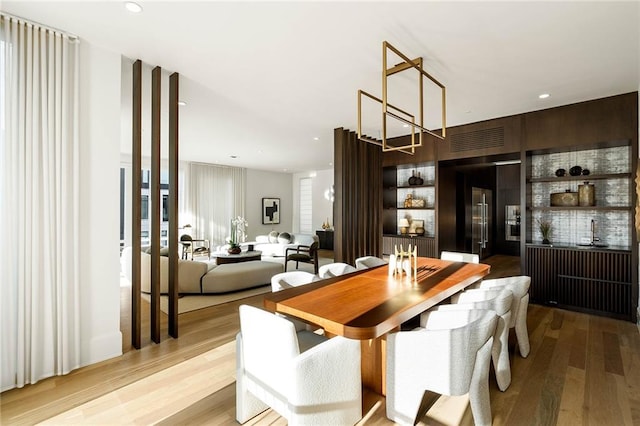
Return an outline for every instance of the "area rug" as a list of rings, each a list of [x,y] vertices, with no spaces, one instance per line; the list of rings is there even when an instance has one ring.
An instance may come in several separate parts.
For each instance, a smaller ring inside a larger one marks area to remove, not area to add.
[[[235,292],[216,295],[186,295],[178,299],[178,313],[180,314],[233,301],[269,292],[271,291],[271,285],[266,285],[259,287]],[[162,295],[160,301],[160,307],[161,311],[167,314],[169,309],[168,300],[168,296]],[[143,293],[142,298],[150,303],[150,295]]]

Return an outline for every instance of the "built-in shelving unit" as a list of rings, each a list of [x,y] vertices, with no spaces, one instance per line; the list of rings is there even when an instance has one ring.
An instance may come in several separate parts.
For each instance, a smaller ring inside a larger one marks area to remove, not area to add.
[[[526,274],[531,276],[530,298],[533,302],[628,320],[633,318],[632,250],[634,223],[632,157],[632,148],[629,141],[597,147],[569,148],[565,152],[550,151],[527,153],[526,203],[527,219],[526,248]],[[595,206],[550,206],[550,194],[565,191],[578,192],[578,185],[587,181],[595,186]],[[555,176],[555,171],[560,168],[568,168],[578,165],[591,171],[590,175],[570,176]],[[541,244],[542,237],[538,225],[539,221],[549,221],[552,226],[551,244]],[[596,248],[594,241],[603,246]],[[591,240],[592,245],[583,246]]]
[[[583,241],[594,237],[593,232],[604,244],[631,247],[631,233],[633,228],[632,175],[631,146],[627,140],[611,146],[568,150],[563,152],[554,151],[530,153],[527,157],[528,166],[527,185],[527,203],[526,208],[529,213],[527,232],[527,243],[536,243],[542,240],[537,224],[539,220],[550,221],[553,228],[551,242],[567,246],[575,245]],[[587,181],[595,186],[595,206],[550,206],[550,194],[567,191],[578,192],[578,186]],[[555,171],[560,168],[568,169],[576,164],[591,171],[589,175],[569,176],[555,176]],[[592,228],[592,220],[596,229]]]
[[[434,256],[436,251],[435,244],[435,163],[421,163],[392,166],[383,168],[383,254],[392,254],[395,245],[401,245],[406,249],[409,244],[418,247],[418,255],[423,256]],[[398,225],[401,219],[407,219],[410,225],[404,234]],[[413,181],[419,177],[423,181],[419,184],[409,184]],[[417,231],[424,228],[424,233],[420,235]]]

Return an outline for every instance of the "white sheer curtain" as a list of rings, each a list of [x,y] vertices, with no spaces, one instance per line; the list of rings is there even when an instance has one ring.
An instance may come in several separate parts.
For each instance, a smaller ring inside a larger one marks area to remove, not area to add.
[[[1,14],[0,19],[1,76],[0,189],[0,238],[2,345],[2,390],[23,386],[49,376],[65,374],[79,366],[80,358],[78,236],[79,201],[78,162],[78,41],[65,35]]]
[[[192,236],[196,238],[208,239],[213,247],[223,245],[230,235],[231,220],[238,216],[244,217],[245,205],[246,169],[198,163],[191,163],[189,177],[189,202],[191,217],[191,224],[194,228]]]

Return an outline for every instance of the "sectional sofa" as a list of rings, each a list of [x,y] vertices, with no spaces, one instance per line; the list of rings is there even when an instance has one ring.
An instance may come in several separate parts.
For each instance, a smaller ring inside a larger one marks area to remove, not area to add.
[[[224,293],[242,290],[271,283],[271,277],[283,271],[283,265],[279,263],[262,261],[252,261],[239,263],[216,265],[214,260],[206,262],[178,259],[178,285],[180,294],[209,294]],[[143,251],[141,255],[141,292],[150,293],[150,283],[151,255]],[[160,292],[164,294],[168,293],[168,257],[160,255]],[[123,250],[121,257],[121,267],[125,277],[131,281],[132,248],[128,247]]]
[[[299,245],[309,246],[314,242],[318,242],[319,240],[317,235],[302,234],[292,234],[285,232],[280,233],[276,231],[273,231],[267,235],[257,235],[254,245],[254,249],[262,252],[262,256],[282,257],[285,256],[286,249],[290,247],[296,247]]]

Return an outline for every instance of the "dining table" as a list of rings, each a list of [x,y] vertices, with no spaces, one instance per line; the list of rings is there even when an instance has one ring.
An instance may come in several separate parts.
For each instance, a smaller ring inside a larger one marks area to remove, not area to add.
[[[336,335],[361,341],[361,368],[363,385],[380,394],[385,395],[385,367],[386,334],[400,329],[401,325],[485,277],[490,271],[490,265],[441,260],[433,258],[418,257],[411,274],[396,272],[392,266],[384,265],[318,281],[268,294],[264,298],[264,306],[267,310],[293,317],[322,328],[328,336]]]

